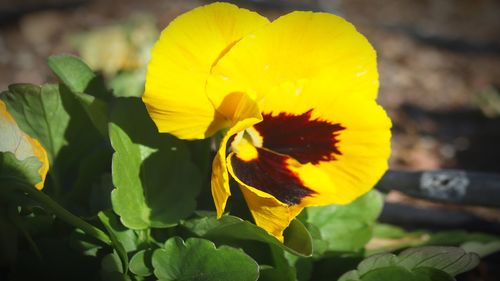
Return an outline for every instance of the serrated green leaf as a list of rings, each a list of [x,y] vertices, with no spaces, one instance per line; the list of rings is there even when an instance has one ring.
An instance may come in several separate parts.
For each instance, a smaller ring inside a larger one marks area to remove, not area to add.
[[[115,152],[113,156],[112,169],[113,183],[115,187],[111,198],[114,211],[119,215],[124,225],[133,229],[144,229],[152,227],[169,227],[175,225],[194,211],[196,204],[196,198],[200,189],[200,174],[198,168],[191,162],[188,151],[183,142],[167,134],[159,134],[146,111],[144,104],[137,98],[125,98],[117,100],[111,117],[110,132],[111,142]]]
[[[188,239],[185,243],[180,237],[175,237],[166,241],[164,247],[154,252],[152,261],[154,269],[155,276],[162,280],[206,281],[222,281],[226,280],[237,281],[253,281],[258,279],[259,272],[258,264],[251,258],[242,251],[228,246],[223,246],[216,248],[214,244],[207,240],[195,238]]]
[[[284,243],[282,243],[273,236],[269,234],[264,230],[252,223],[230,215],[225,215],[218,219],[214,216],[207,216],[202,218],[185,221],[183,225],[200,237],[219,239],[232,238],[230,239],[252,240],[259,241],[279,246],[287,251],[296,255],[308,257],[312,254],[312,244],[311,237],[304,225],[298,220],[293,220],[289,227],[284,231]]]
[[[372,270],[376,268],[378,268],[389,267],[398,265],[399,260],[395,255],[391,254],[378,254],[364,260],[358,265],[358,273],[359,275],[363,275]]]
[[[414,269],[420,267],[429,267],[441,270],[453,276],[470,270],[479,264],[479,257],[475,254],[466,253],[462,248],[456,247],[425,246],[427,247],[410,248],[404,251],[399,254],[399,265],[410,269]]]
[[[101,139],[83,109],[75,98],[68,92],[56,85],[48,85],[38,86],[30,84],[18,84],[9,86],[9,91],[1,93],[0,97],[5,103],[8,110],[12,115],[21,129],[27,134],[40,141],[47,152],[50,165],[51,185],[57,190],[62,190],[62,186],[72,186],[76,177],[80,159],[97,146]]]
[[[454,280],[453,276],[470,270],[479,264],[479,259],[476,254],[466,253],[463,249],[456,247],[447,247],[428,246],[408,249],[402,252],[397,256],[390,254],[381,254],[372,256],[367,258],[360,263],[356,271],[350,271],[342,276],[338,281],[359,280],[363,281],[380,280],[400,280],[431,281],[443,281]]]
[[[152,263],[153,250],[147,249],[149,250],[142,250],[133,255],[129,263],[129,268],[131,272],[139,276],[146,277],[152,275],[154,269]]]
[[[360,251],[370,239],[372,236],[372,232],[375,222],[381,211],[383,202],[381,194],[374,189],[348,205],[331,205],[320,207],[310,207],[305,209],[306,219],[307,223],[315,226],[320,231],[322,243],[327,243],[327,247],[322,246],[324,251]],[[320,249],[315,249],[315,255],[321,255]]]

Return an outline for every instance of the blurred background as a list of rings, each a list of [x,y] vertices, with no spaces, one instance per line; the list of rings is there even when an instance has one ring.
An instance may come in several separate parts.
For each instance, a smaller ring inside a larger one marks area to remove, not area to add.
[[[381,86],[378,100],[387,110],[393,121],[393,152],[390,162],[391,169],[411,170],[462,169],[469,171],[500,173],[500,1],[490,0],[364,0],[244,0],[230,2],[255,10],[272,19],[292,10],[326,11],[340,15],[353,23],[377,49]],[[81,56],[86,62],[105,76],[118,96],[141,96],[149,50],[163,28],[176,16],[195,7],[213,1],[179,0],[125,0],[119,1],[65,0],[0,0],[0,90],[6,90],[9,84],[24,82],[39,84],[54,80],[46,64],[47,57],[53,54],[69,53]],[[498,209],[473,206],[447,205],[412,198],[397,192],[391,192],[385,200],[389,203],[402,203],[425,210],[434,209],[446,211],[445,215],[458,220],[447,228],[461,227],[472,231],[481,230],[500,234],[500,213]]]

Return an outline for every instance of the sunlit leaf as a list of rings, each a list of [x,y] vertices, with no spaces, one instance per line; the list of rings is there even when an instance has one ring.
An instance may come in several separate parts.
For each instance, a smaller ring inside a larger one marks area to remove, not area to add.
[[[321,239],[316,239],[315,243],[322,243],[321,247],[315,247],[315,255],[321,255],[323,251],[358,251],[362,249],[369,240],[370,240],[375,222],[381,211],[383,202],[382,195],[378,192],[373,190],[348,205],[332,205],[320,207],[310,207],[305,209],[306,221],[317,228],[321,234]]]
[[[148,249],[149,250],[142,250],[138,252],[134,255],[132,257],[130,260],[129,267],[130,271],[139,276],[143,276],[144,277],[152,275],[154,269],[152,263],[152,259],[153,251]]]
[[[312,246],[311,237],[307,230],[301,222],[297,220],[293,220],[289,227],[284,231],[284,243],[282,243],[274,237],[252,223],[230,215],[225,215],[219,220],[213,215],[186,221],[182,224],[198,236],[210,239],[229,239],[252,240],[259,241],[276,245],[296,255],[305,256],[310,256],[312,253]]]
[[[20,129],[12,116],[8,111],[4,102],[0,100],[0,130],[2,134],[0,141],[0,177],[7,179],[14,179],[34,186],[38,189],[42,189],[49,166],[47,152],[38,141],[25,133]]]
[[[60,191],[63,185],[70,186],[74,183],[81,159],[102,141],[80,104],[70,93],[56,85],[48,85],[38,86],[30,84],[18,84],[9,86],[9,90],[0,94],[0,98],[4,101],[8,110],[14,118],[20,129],[30,136],[38,140],[46,150],[50,165],[51,184],[54,189]]]
[[[154,252],[152,261],[154,269],[155,276],[161,280],[170,280],[199,281],[197,280],[212,281],[228,280],[237,281],[252,281],[257,280],[259,273],[258,264],[251,258],[242,251],[228,246],[223,246],[216,248],[214,244],[207,240],[195,238],[191,238],[185,241],[178,237],[174,237],[165,242],[163,248],[159,249]]]
[[[117,101],[111,117],[110,132],[111,142],[115,152],[113,158],[112,169],[113,183],[116,188],[112,193],[112,203],[114,211],[119,214],[124,225],[133,229],[143,229],[153,227],[167,227],[175,225],[194,211],[196,204],[196,197],[200,188],[200,174],[198,169],[191,161],[187,148],[183,142],[171,136],[158,133],[153,123],[150,119],[142,102],[136,98],[125,98]]]

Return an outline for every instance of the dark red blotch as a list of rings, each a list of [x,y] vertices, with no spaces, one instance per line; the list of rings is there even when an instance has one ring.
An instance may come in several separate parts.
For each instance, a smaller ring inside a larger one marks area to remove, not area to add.
[[[316,164],[320,161],[326,161],[335,160],[335,155],[342,155],[337,146],[338,141],[336,138],[339,132],[346,128],[337,123],[333,123],[319,119],[311,119],[312,109],[302,114],[296,115],[282,112],[275,116],[269,113],[263,113],[263,121],[253,126],[263,136],[263,147],[279,153],[288,155],[294,158],[301,163],[311,163]]]
[[[236,177],[246,184],[257,189],[270,194],[282,202],[288,205],[292,205],[300,203],[301,199],[315,192],[304,186],[299,177],[292,171],[288,168],[286,162],[290,157],[278,154],[261,148],[257,148],[258,154],[258,158],[248,161],[244,161],[233,155],[230,160]]]

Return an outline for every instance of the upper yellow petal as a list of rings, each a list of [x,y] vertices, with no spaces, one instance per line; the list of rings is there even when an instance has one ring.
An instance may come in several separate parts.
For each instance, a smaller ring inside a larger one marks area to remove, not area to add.
[[[14,119],[7,110],[6,106],[3,101],[0,100],[0,130],[2,133],[2,137],[0,143],[0,152],[12,152],[18,160],[23,160],[29,157],[37,157],[41,164],[38,173],[42,180],[36,184],[35,187],[40,190],[43,188],[45,179],[49,168],[49,164],[47,152],[40,143],[39,141],[29,136],[20,129]]]
[[[300,93],[300,87],[306,85],[311,89],[310,93],[314,94],[316,89],[328,89],[329,96],[361,95],[372,99],[376,97],[378,88],[378,75],[376,67],[376,53],[365,37],[358,32],[350,23],[335,15],[324,13],[302,12],[294,12],[279,18],[264,28],[258,30],[242,39],[222,57],[214,67],[207,83],[207,93],[216,107],[227,93],[234,92],[245,92],[258,101],[284,83],[290,83]]]
[[[169,132],[180,138],[187,139],[197,139],[206,138],[227,125],[224,116],[218,113],[208,99],[205,93],[205,83],[213,64],[236,42],[249,33],[268,23],[267,19],[255,13],[228,3],[215,3],[197,8],[178,17],[164,30],[152,51],[152,55],[148,68],[143,99],[152,118],[161,132]]]

